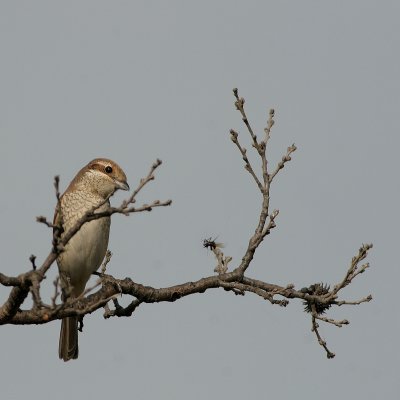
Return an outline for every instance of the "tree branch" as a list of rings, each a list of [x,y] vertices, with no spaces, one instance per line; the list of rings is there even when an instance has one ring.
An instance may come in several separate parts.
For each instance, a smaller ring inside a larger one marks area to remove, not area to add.
[[[315,283],[298,290],[293,283],[283,286],[258,280],[247,276],[247,272],[256,251],[266,237],[276,226],[276,219],[280,210],[270,211],[270,195],[271,185],[277,175],[291,159],[292,153],[297,150],[294,144],[288,147],[281,160],[274,169],[270,172],[266,152],[275,121],[275,111],[271,109],[263,135],[263,140],[259,140],[248,119],[244,106],[245,100],[239,96],[238,90],[234,88],[235,105],[250,136],[251,145],[255,150],[261,164],[260,179],[248,156],[246,148],[239,142],[239,134],[236,130],[230,129],[231,139],[238,149],[245,164],[244,167],[250,175],[262,197],[258,219],[253,233],[249,234],[248,245],[240,262],[229,271],[229,266],[233,261],[231,255],[225,255],[222,249],[223,245],[210,238],[204,240],[203,246],[213,252],[218,265],[214,269],[215,274],[194,281],[163,288],[155,288],[134,282],[131,278],[119,279],[105,273],[107,264],[111,261],[111,253],[108,252],[100,272],[96,273],[100,278],[99,283],[85,291],[83,295],[77,298],[67,298],[61,303],[58,277],[54,282],[54,292],[47,304],[43,303],[40,292],[41,284],[49,269],[70,240],[86,222],[118,213],[128,215],[170,205],[172,200],[161,201],[157,199],[148,204],[136,205],[138,195],[148,183],[154,179],[156,170],[161,164],[161,160],[156,160],[145,177],[141,179],[129,198],[123,201],[119,207],[107,207],[102,213],[97,210],[109,200],[89,211],[67,232],[61,238],[62,228],[50,222],[44,217],[38,217],[37,221],[53,229],[52,249],[39,268],[35,264],[35,257],[31,255],[31,269],[15,277],[10,277],[0,273],[0,285],[12,288],[0,309],[0,324],[12,324],[16,325],[41,324],[71,316],[79,316],[83,328],[82,320],[84,316],[104,307],[104,318],[119,317],[130,317],[142,303],[172,302],[190,295],[220,288],[238,295],[253,294],[274,305],[286,307],[293,298],[303,302],[306,312],[310,314],[312,329],[316,336],[318,342],[324,349],[329,359],[335,356],[328,348],[326,342],[320,335],[318,322],[340,327],[350,324],[347,319],[335,320],[324,315],[332,306],[357,305],[371,301],[373,296],[369,295],[357,301],[350,301],[338,298],[344,288],[350,285],[356,277],[365,272],[370,267],[368,263],[361,264],[372,247],[372,244],[363,244],[352,260],[342,280],[330,289],[330,285],[322,283]],[[121,296],[129,296],[133,298],[127,307],[122,307],[117,300]],[[56,175],[54,182],[57,203],[56,209],[60,202],[59,177]],[[30,309],[21,309],[30,292],[34,303]]]

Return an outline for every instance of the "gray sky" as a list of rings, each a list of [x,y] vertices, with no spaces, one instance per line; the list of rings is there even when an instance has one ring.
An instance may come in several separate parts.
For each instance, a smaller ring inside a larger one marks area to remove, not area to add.
[[[112,222],[110,248],[114,254],[109,271],[117,277],[131,276],[135,281],[158,287],[194,280],[213,273],[214,258],[202,248],[202,238],[218,235],[236,264],[241,258],[258,217],[260,197],[228,135],[230,127],[239,130],[242,142],[250,149],[248,137],[233,103],[232,88],[237,86],[246,100],[248,115],[258,132],[265,126],[268,108],[276,108],[276,122],[270,143],[270,159],[275,163],[293,141],[299,147],[291,163],[282,171],[272,190],[272,207],[280,209],[277,228],[258,251],[248,275],[277,284],[293,283],[298,287],[321,281],[334,284],[342,278],[350,260],[362,242],[375,243],[369,259],[372,268],[344,291],[349,301],[373,293],[373,303],[335,310],[330,315],[351,320],[349,326],[341,329],[325,326],[320,329],[337,358],[329,362],[310,330],[310,320],[296,301],[283,310],[248,294],[243,298],[217,289],[170,304],[142,305],[132,318],[103,320],[101,310],[85,319],[85,331],[80,337],[80,357],[77,362],[61,363],[57,357],[59,322],[38,326],[0,328],[2,399],[20,399],[39,392],[42,399],[133,397],[175,399],[289,397],[336,399],[338,394],[348,398],[395,398],[399,391],[399,317],[395,307],[399,276],[398,259],[399,194],[398,169],[400,85],[399,80],[400,2],[358,1],[198,1],[3,1],[0,5],[0,155],[3,163],[0,237],[3,273],[14,275],[29,269],[28,255],[34,253],[41,262],[50,248],[50,231],[35,222],[35,216],[43,214],[51,218],[54,210],[53,175],[60,174],[63,189],[83,165],[97,156],[113,158],[124,168],[132,188],[158,156],[164,161],[155,181],[140,197],[144,201],[173,198],[172,207],[128,218],[116,215]],[[46,283],[45,293],[51,292],[55,268]],[[0,294],[3,300],[7,293],[2,287]]]

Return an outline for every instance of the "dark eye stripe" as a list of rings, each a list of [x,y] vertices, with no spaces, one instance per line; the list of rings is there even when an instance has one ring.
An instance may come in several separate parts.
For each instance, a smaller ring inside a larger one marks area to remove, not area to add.
[[[93,163],[88,165],[89,169],[96,170],[103,172],[105,172],[108,174],[112,173],[113,172],[113,168],[109,165],[104,166],[106,165],[99,163],[95,162]]]

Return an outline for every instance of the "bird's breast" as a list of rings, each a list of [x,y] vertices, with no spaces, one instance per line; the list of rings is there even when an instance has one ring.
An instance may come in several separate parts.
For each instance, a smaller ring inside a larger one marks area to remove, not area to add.
[[[58,265],[63,280],[67,279],[74,289],[72,293],[76,296],[82,293],[91,274],[99,268],[105,256],[108,245],[110,226],[110,217],[105,217],[85,223],[75,235],[71,238],[58,258]],[[94,206],[90,204],[85,206],[78,207],[75,201],[70,201],[61,205],[61,209],[63,216],[64,233],[73,227],[76,222],[83,216],[85,212]],[[107,203],[99,208],[101,212],[108,207]]]

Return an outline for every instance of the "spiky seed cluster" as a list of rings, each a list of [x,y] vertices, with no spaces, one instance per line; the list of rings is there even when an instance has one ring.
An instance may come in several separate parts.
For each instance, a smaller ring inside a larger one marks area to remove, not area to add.
[[[306,300],[302,302],[304,306],[304,311],[308,313],[312,313],[312,307],[314,304],[317,315],[320,315],[325,313],[332,305],[331,303],[323,303]],[[301,290],[309,294],[319,296],[328,294],[331,287],[327,284],[325,284],[321,283],[316,283],[311,285],[307,288]]]

